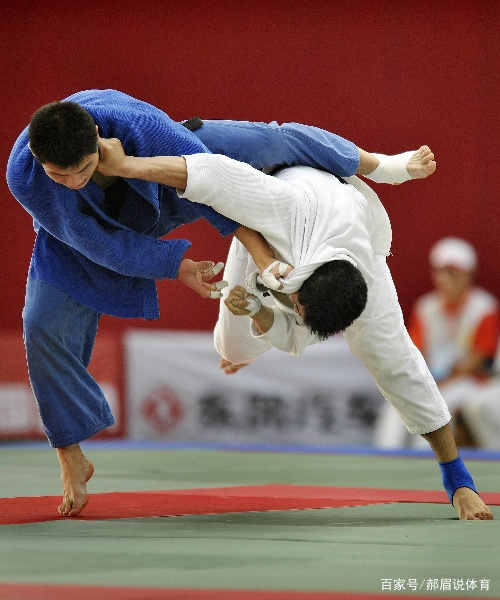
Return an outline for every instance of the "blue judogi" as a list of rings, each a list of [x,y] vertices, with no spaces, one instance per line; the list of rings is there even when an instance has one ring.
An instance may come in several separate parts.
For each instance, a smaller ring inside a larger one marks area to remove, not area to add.
[[[12,193],[34,219],[37,235],[29,272],[25,307],[23,312],[24,334],[31,384],[37,401],[45,432],[52,446],[63,447],[82,441],[114,423],[110,409],[98,385],[87,371],[101,313],[122,317],[159,318],[156,279],[176,279],[180,262],[191,243],[187,240],[158,240],[176,227],[204,217],[223,235],[231,234],[239,225],[208,208],[179,198],[171,187],[128,178],[120,213],[113,215],[107,210],[105,192],[91,181],[82,190],[71,190],[51,180],[29,151],[27,129],[21,133],[12,150],[7,167],[7,180]],[[359,154],[354,144],[323,130],[292,123],[285,125],[227,121],[207,121],[194,134],[158,109],[115,90],[89,90],[66,98],[81,105],[94,117],[101,137],[118,137],[127,154],[138,156],[180,155],[211,151],[224,154],[258,168],[302,164],[325,169],[341,176],[353,175],[359,163]]]
[[[12,150],[7,167],[7,180],[13,195],[35,219],[38,231],[29,276],[58,287],[77,301],[99,312],[121,317],[158,318],[159,312],[155,280],[176,278],[180,261],[191,243],[186,240],[157,240],[177,227],[204,217],[223,235],[231,234],[239,225],[212,211],[180,199],[172,188],[134,179],[127,180],[124,202],[118,217],[114,219],[105,212],[105,192],[91,180],[82,190],[72,190],[51,180],[34,158],[28,147],[28,129],[21,133]],[[182,155],[209,151],[196,136],[157,108],[114,90],[91,90],[75,94],[66,99],[81,105],[94,117],[101,137],[116,137],[121,140],[126,152],[135,156]]]
[[[222,120],[203,120],[203,126],[194,132],[205,146],[213,153],[225,155],[248,164],[260,170],[271,170],[275,167],[284,166],[305,165],[324,170],[342,177],[352,176],[356,171],[360,163],[359,151],[353,143],[335,134],[315,127],[294,123],[285,123],[279,126],[277,122],[268,123]]]

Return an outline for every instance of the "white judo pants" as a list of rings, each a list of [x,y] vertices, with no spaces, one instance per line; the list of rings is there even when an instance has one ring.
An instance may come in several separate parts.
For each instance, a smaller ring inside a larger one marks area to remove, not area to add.
[[[412,342],[406,330],[396,291],[384,256],[376,255],[374,261],[375,281],[369,291],[367,306],[360,317],[343,333],[353,354],[364,363],[381,392],[398,414],[411,434],[420,434],[435,431],[449,422],[451,417],[445,402],[427,367],[422,355]],[[271,344],[265,340],[253,337],[250,332],[250,317],[232,315],[221,299],[219,316],[214,333],[215,346],[220,355],[234,364],[250,363],[271,348]],[[246,276],[256,268],[244,247],[234,238],[229,253],[224,274],[231,290],[236,285],[244,285]],[[274,304],[272,297],[260,298],[266,305]]]

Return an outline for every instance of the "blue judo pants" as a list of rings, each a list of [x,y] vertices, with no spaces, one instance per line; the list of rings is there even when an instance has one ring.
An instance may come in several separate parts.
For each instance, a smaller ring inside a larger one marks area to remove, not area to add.
[[[96,311],[78,303],[65,293],[54,286],[30,277],[27,283],[25,306],[23,312],[23,330],[30,381],[38,407],[45,433],[52,447],[65,447],[83,440],[114,424],[114,419],[109,406],[99,386],[87,369],[91,357],[100,316]]]
[[[87,370],[96,336],[100,314],[90,308],[78,303],[57,287],[32,278],[28,278],[25,306],[23,313],[24,336],[30,381],[38,406],[46,436],[53,447],[62,447],[81,442],[115,423],[110,408],[99,386]],[[354,174],[359,164],[359,151],[353,143],[324,130],[293,123],[286,123],[280,126],[275,122],[269,124],[234,121],[206,121],[195,133],[211,152],[226,155],[261,169],[284,165],[292,166],[298,164],[325,169],[339,176],[349,176]]]
[[[295,123],[285,123],[281,126],[276,122],[268,123],[222,120],[206,120],[202,127],[193,132],[212,153],[225,155],[260,169],[282,166],[304,165],[326,170],[339,176],[353,176],[359,165],[359,151],[355,144],[339,136],[318,128]]]

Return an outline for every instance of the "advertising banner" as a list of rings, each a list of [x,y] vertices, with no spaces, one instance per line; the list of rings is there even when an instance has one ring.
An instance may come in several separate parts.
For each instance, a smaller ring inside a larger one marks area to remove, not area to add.
[[[127,431],[130,438],[148,440],[216,441],[246,443],[274,443],[363,445],[372,443],[374,423],[384,400],[364,366],[351,353],[343,337],[339,336],[311,347],[300,357],[294,357],[273,349],[235,374],[227,375],[219,367],[219,359],[210,333],[151,332],[142,330],[129,332],[125,338],[127,415]]]

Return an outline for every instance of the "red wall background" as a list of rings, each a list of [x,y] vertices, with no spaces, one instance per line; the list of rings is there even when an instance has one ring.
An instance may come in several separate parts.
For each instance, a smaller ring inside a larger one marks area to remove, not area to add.
[[[1,63],[0,67],[1,105],[0,161],[3,170],[15,139],[38,106],[87,88],[115,88],[157,105],[178,120],[198,114],[202,117],[305,122],[335,131],[368,150],[395,153],[428,143],[435,152],[439,171],[430,180],[377,188],[391,216],[394,232],[393,255],[389,260],[405,315],[416,297],[430,287],[426,258],[430,245],[444,235],[460,235],[476,245],[480,258],[479,282],[500,296],[498,227],[500,222],[497,167],[498,125],[498,43],[499,3],[494,0],[402,2],[398,0],[322,1],[312,2],[145,0],[141,2],[40,1],[19,0],[3,4],[0,22]],[[34,238],[30,218],[13,199],[2,176],[0,183],[0,271],[1,293],[0,329],[20,329],[25,280]],[[154,323],[103,318],[102,328],[118,332],[131,325],[177,329],[211,329],[216,317],[217,303],[202,299],[177,282],[163,282],[159,285],[162,317]],[[180,229],[177,235],[194,241],[189,256],[196,259],[223,260],[229,244],[203,223]]]

